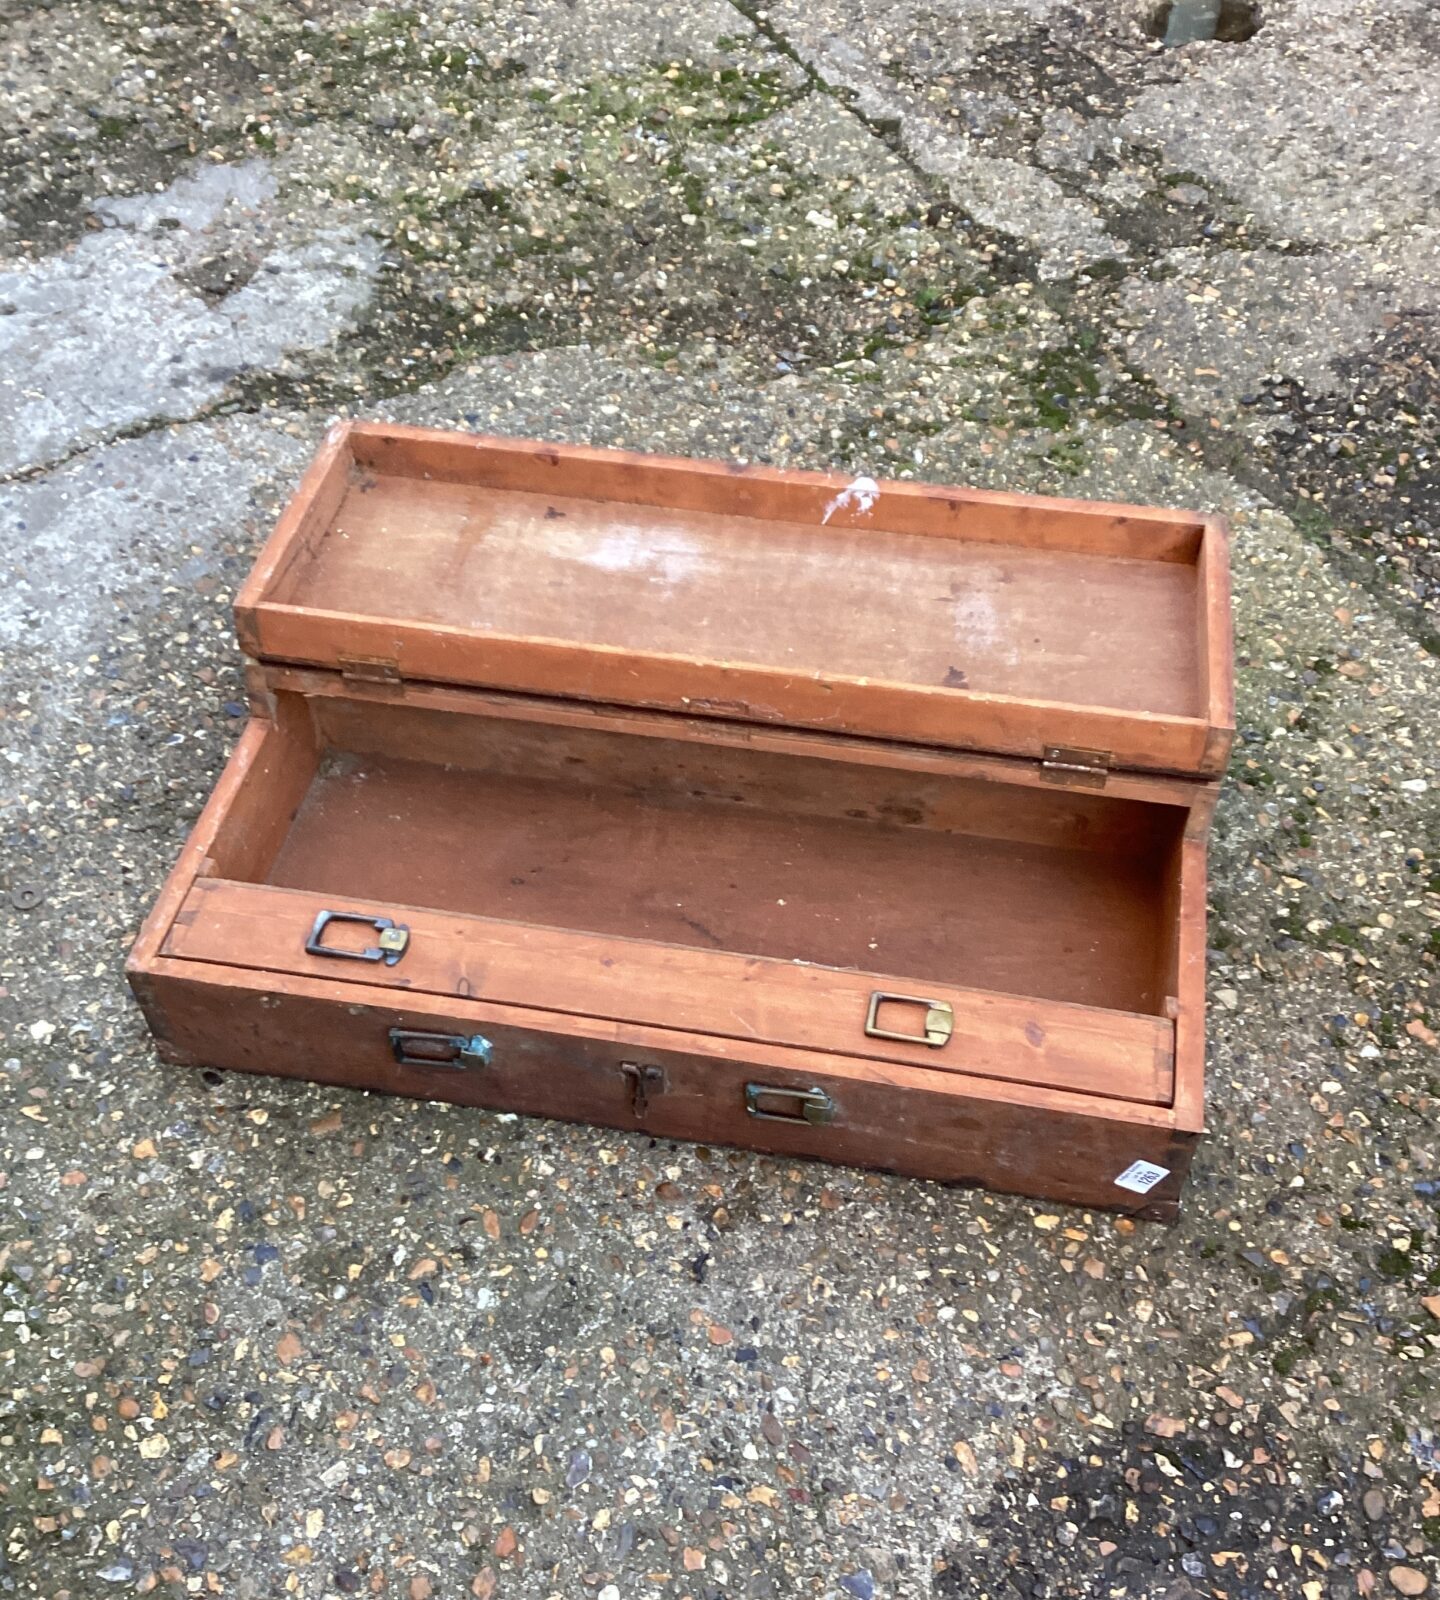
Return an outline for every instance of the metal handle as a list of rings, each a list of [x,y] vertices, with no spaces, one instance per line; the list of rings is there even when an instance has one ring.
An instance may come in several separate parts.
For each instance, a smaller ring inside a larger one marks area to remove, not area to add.
[[[953,1008],[949,1002],[894,992],[876,991],[871,993],[864,1032],[871,1037],[910,1043],[921,1043],[937,1048],[944,1046],[952,1038],[954,1021]],[[926,1008],[922,1033],[906,1033],[881,1028],[878,1024],[880,1005],[886,1002],[914,1005]]]
[[[403,1066],[462,1070],[487,1065],[492,1061],[493,1047],[491,1041],[479,1034],[465,1036],[392,1028],[388,1034],[395,1060]]]
[[[802,1089],[752,1083],[745,1086],[745,1103],[748,1114],[758,1119],[779,1121],[794,1124],[824,1125],[834,1121],[837,1113],[836,1103],[827,1093],[818,1087]],[[761,1102],[766,1099],[792,1102],[795,1108],[792,1113],[764,1109]]]
[[[305,952],[310,955],[396,965],[408,946],[410,930],[388,918],[325,909],[317,915],[305,945]],[[351,923],[374,928],[380,936],[376,945],[357,951],[323,944],[323,934],[330,923]]]

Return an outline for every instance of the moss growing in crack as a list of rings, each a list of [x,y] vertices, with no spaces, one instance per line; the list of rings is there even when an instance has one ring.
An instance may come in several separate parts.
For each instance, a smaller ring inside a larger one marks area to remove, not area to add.
[[[1073,347],[1063,347],[1043,352],[1029,376],[1029,389],[1036,413],[1046,426],[1057,429],[1068,427],[1074,414],[1074,403],[1082,398],[1094,401],[1101,395],[1100,376],[1093,363],[1084,353]]]
[[[1065,438],[1055,442],[1045,453],[1045,460],[1067,476],[1077,477],[1084,473],[1089,464],[1089,454],[1083,442],[1076,438]]]
[[[1414,1269],[1408,1253],[1392,1247],[1380,1252],[1376,1260],[1376,1268],[1384,1277],[1394,1280],[1403,1280],[1408,1278]]]
[[[1290,1376],[1299,1362],[1301,1355],[1301,1350],[1292,1345],[1275,1350],[1271,1357],[1272,1368],[1280,1377],[1285,1378]]]

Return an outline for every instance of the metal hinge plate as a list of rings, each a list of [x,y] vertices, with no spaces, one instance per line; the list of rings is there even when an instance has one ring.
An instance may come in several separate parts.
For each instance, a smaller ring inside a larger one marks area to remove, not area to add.
[[[1063,786],[1101,788],[1105,786],[1112,757],[1109,752],[1068,747],[1046,747],[1040,766],[1040,775],[1044,781]]]
[[[341,655],[338,660],[342,676],[346,681],[400,685],[403,681],[397,662],[390,658],[354,656]]]

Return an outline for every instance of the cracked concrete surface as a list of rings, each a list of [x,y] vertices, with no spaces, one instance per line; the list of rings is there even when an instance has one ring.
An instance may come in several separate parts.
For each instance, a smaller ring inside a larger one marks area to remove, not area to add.
[[[327,0],[282,10],[89,0],[8,13],[0,108],[0,1574],[0,1594],[691,1596],[1345,1600],[1436,1592],[1440,1517],[1436,1360],[1440,1337],[1439,716],[1439,28],[1425,0],[1269,0],[1251,41],[1160,50],[1143,0],[641,4],[460,0],[430,13]],[[1233,519],[1240,729],[1211,859],[1209,1135],[1175,1230],[838,1169],[158,1065],[119,975],[125,949],[217,774],[245,710],[228,608],[257,547],[333,416],[344,414],[1215,510]]]
[[[276,181],[260,163],[204,168],[156,196],[108,197],[97,202],[93,214],[103,225],[64,253],[0,270],[0,472],[34,468],[90,442],[142,424],[193,417],[220,398],[239,376],[282,370],[288,355],[327,346],[368,299],[378,264],[378,245],[364,235],[324,231],[294,242],[266,224]],[[242,284],[196,280],[225,236],[239,234],[250,257]]]

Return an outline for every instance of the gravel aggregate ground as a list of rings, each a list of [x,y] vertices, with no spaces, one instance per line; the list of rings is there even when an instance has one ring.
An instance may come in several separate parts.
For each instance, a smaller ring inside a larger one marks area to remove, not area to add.
[[[1440,1593],[1440,646],[1436,452],[1440,413],[1440,21],[1430,0],[1265,0],[1253,38],[1162,49],[1141,1],[750,0],[472,0],[395,10],[350,0],[13,3],[0,17],[0,1488],[0,1594],[455,1597],[939,1597],[943,1600],[1324,1600]],[[364,415],[725,457],[1216,509],[1233,518],[1240,726],[1212,852],[1210,1134],[1173,1230],[884,1176],[157,1064],[120,975],[125,950],[242,725],[244,693],[228,609],[260,539],[334,416]]]

